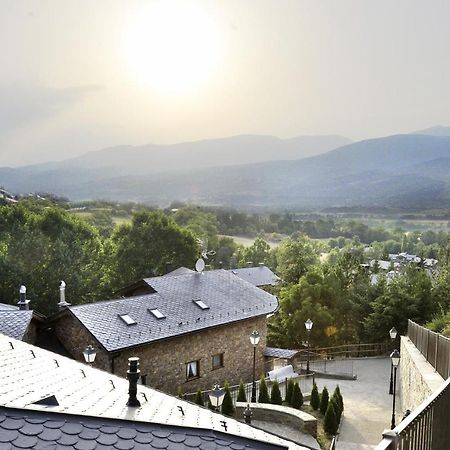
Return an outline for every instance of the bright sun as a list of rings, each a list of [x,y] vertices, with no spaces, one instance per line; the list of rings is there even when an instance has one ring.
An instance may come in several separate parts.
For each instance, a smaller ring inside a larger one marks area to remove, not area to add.
[[[142,11],[130,21],[125,38],[125,49],[129,65],[134,74],[140,82],[163,93],[173,93],[177,94],[190,91],[207,81],[218,61],[220,50],[219,33],[210,17],[203,11],[192,6],[190,2],[162,0],[152,3],[147,9]]]

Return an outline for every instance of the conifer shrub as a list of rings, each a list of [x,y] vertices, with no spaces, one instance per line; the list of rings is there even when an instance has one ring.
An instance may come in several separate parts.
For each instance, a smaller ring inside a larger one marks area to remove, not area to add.
[[[335,394],[339,402],[339,404],[338,402],[341,411],[341,415],[344,410],[344,406],[343,399],[342,395],[340,391],[339,385],[337,385],[333,394],[334,396]]]
[[[203,406],[204,406],[203,394],[202,393],[201,389],[198,389],[194,402],[195,403],[198,405]]]
[[[291,377],[288,381],[286,390],[286,394],[285,401],[289,404],[287,405],[292,405],[292,397],[294,385],[295,383],[293,379]]]
[[[259,389],[258,402],[261,403],[270,403],[270,400],[267,385],[264,376],[261,376]]]
[[[271,396],[271,398],[270,399],[272,404],[282,405],[282,398],[280,390],[278,381],[275,380],[272,385]]]
[[[243,380],[240,380],[239,388],[238,392],[237,401],[240,402],[247,402],[247,400],[244,383],[243,384]]]
[[[329,394],[327,389],[326,386],[325,386],[322,391],[320,398],[320,411],[324,416],[326,412],[328,407],[329,399]]]
[[[339,405],[337,397],[333,394],[333,395],[330,399],[329,404],[331,404],[333,405],[336,417],[337,426],[339,426],[339,425],[341,418],[342,412]]]
[[[296,381],[293,388],[292,401],[292,407],[298,409],[300,409],[303,404],[303,396],[299,385]]]
[[[334,401],[330,401],[328,404],[325,414],[324,424],[324,428],[327,433],[331,435],[336,435],[338,427],[335,410],[335,405]]]
[[[234,407],[233,402],[230,391],[228,382],[225,382],[224,389],[225,393],[222,405],[222,412],[224,415],[231,416],[234,414]]]
[[[320,397],[316,383],[314,381],[313,385],[312,392],[311,390],[310,404],[313,409],[314,410],[318,410],[320,406]]]

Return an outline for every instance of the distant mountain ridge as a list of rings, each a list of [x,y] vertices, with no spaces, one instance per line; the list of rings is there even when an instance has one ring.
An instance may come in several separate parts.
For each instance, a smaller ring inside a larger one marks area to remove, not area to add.
[[[116,200],[132,200],[162,205],[178,200],[204,204],[259,208],[319,208],[339,206],[390,206],[412,208],[450,207],[450,171],[446,170],[450,165],[450,137],[421,134],[407,134],[367,140],[345,145],[325,153],[301,159],[208,167],[162,173],[153,172],[143,164],[140,171],[131,175],[118,172],[112,175],[100,165],[91,164],[89,168],[67,162],[56,170],[42,170],[42,166],[14,169],[0,169],[0,184],[14,191],[44,191],[50,191],[76,199],[101,198]]]

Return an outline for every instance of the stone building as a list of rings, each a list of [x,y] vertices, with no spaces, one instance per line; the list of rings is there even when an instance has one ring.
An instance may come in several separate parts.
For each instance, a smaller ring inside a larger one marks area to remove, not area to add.
[[[95,367],[114,373],[126,373],[128,357],[136,356],[140,357],[143,382],[157,388],[174,393],[180,388],[185,392],[195,392],[198,388],[209,389],[216,383],[223,384],[225,380],[233,384],[242,380],[251,381],[253,372],[253,350],[249,336],[253,330],[257,330],[261,337],[256,354],[256,369],[257,377],[264,372],[264,350],[266,346],[266,316],[274,312],[278,305],[276,297],[225,270],[206,271],[206,272],[179,271],[161,277],[147,278],[126,289],[127,294],[135,296],[76,306],[68,306],[53,318],[54,328],[59,339],[66,349],[74,358],[82,360],[82,351],[89,343],[97,349]]]

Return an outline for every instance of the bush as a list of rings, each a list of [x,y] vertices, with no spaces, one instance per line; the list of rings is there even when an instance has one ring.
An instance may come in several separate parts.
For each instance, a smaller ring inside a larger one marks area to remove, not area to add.
[[[247,400],[244,383],[243,382],[241,379],[240,381],[238,393],[237,400],[239,402],[247,402]]]
[[[291,377],[288,381],[285,400],[289,405],[292,405],[292,397],[294,385],[295,383],[293,379]]]
[[[270,399],[272,404],[282,405],[282,399],[278,381],[275,380],[272,385],[271,396],[271,398]]]
[[[270,399],[269,397],[267,385],[264,376],[261,376],[260,382],[260,386],[258,400],[259,403],[270,403]]]
[[[320,399],[320,412],[324,415],[325,415],[328,407],[329,399],[329,394],[327,389],[326,386],[323,389]]]
[[[194,402],[195,403],[198,405],[203,406],[204,406],[203,394],[202,393],[201,389],[198,389]]]
[[[311,393],[310,402],[311,407],[315,410],[318,410],[320,406],[320,398],[317,386],[315,382],[314,381],[313,386]]]
[[[300,409],[303,404],[303,396],[300,388],[298,383],[296,382],[294,385],[292,397],[292,407],[297,408],[295,409]]]
[[[228,382],[225,382],[224,388],[225,392],[225,394],[222,405],[222,412],[224,415],[231,416],[234,414],[234,407],[230,391]]]
[[[327,433],[331,435],[336,435],[338,427],[335,410],[334,403],[335,402],[329,402],[326,410],[324,422],[324,428]]]
[[[337,385],[333,394],[333,396],[336,396],[338,401],[338,405],[341,411],[341,415],[344,409],[344,407],[343,398],[340,391],[339,385]]]

